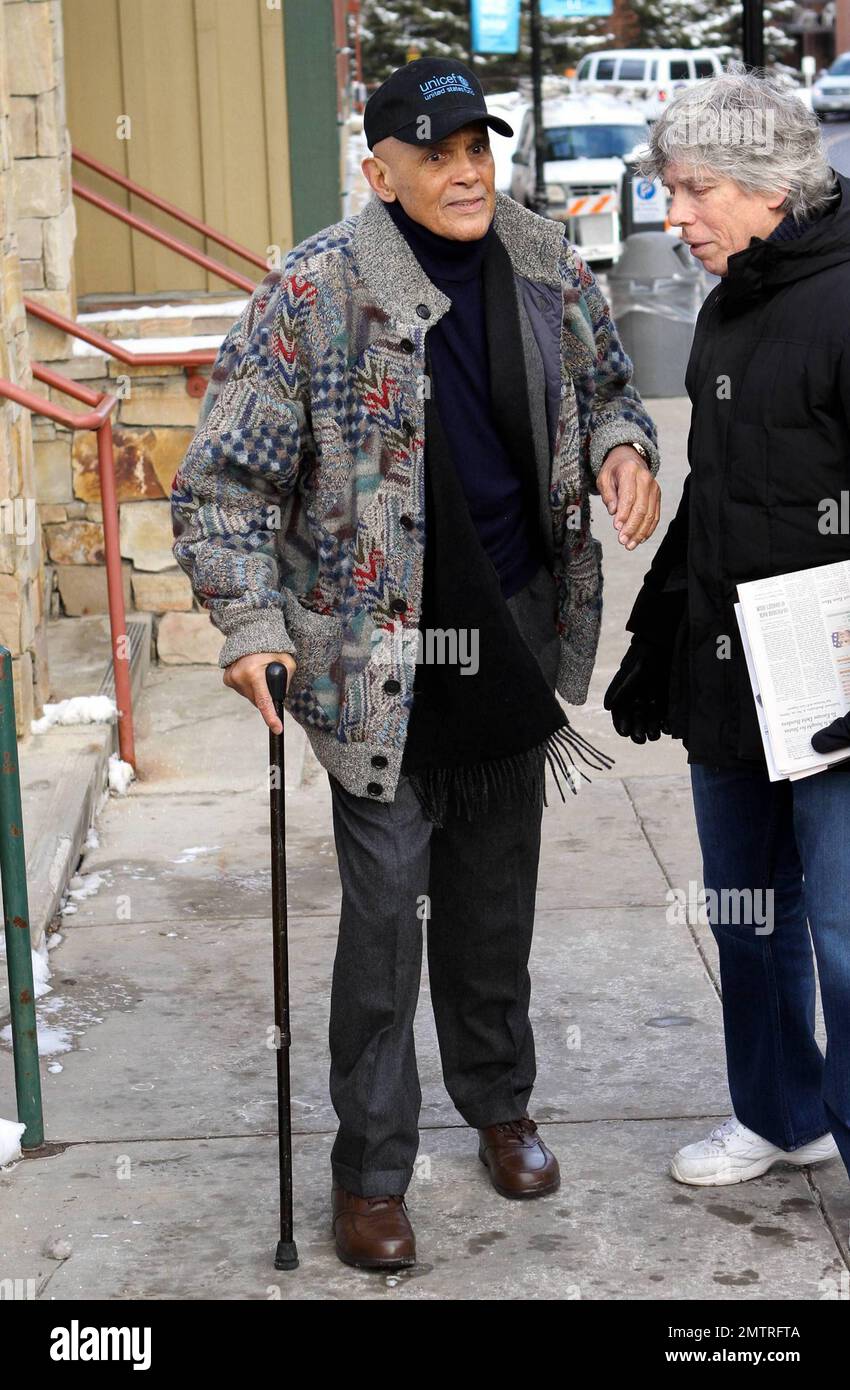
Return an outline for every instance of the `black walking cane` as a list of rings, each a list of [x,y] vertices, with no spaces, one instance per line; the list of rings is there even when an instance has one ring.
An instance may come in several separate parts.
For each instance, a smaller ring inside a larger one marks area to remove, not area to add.
[[[289,1025],[288,937],[285,838],[284,737],[283,726],[280,733],[269,730],[273,949],[275,1038],[276,1042],[280,1195],[280,1236],[273,1265],[279,1270],[294,1270],[299,1264],[293,1232],[291,1123],[289,1051],[291,1042]],[[284,699],[287,688],[288,674],[285,665],[276,661],[266,667],[267,687],[282,727],[284,721]]]

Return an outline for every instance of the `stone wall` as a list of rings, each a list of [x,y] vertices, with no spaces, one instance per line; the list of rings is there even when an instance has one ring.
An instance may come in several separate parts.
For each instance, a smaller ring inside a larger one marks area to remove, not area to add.
[[[193,598],[187,577],[173,562],[169,486],[196,427],[199,399],[188,395],[185,375],[180,367],[134,368],[85,350],[64,332],[23,313],[22,294],[71,318],[78,317],[72,264],[76,224],[71,186],[71,141],[66,122],[61,0],[0,0],[6,23],[4,54],[8,86],[7,157],[14,169],[0,202],[5,208],[13,254],[3,280],[9,276],[11,309],[4,309],[4,331],[19,335],[19,353],[24,357],[29,332],[29,359],[45,362],[63,375],[120,396],[112,421],[125,609],[158,614],[154,629],[160,661],[216,661],[223,638]],[[27,493],[37,514],[45,563],[41,587],[5,574],[6,564],[0,555],[0,639],[10,644],[16,622],[22,628],[17,640],[22,659],[29,643],[46,655],[44,638],[36,635],[48,617],[78,617],[109,612],[96,433],[70,431],[42,416],[32,419],[22,410],[19,429],[26,434],[30,473]],[[87,407],[66,394],[0,368],[1,373],[78,414]],[[110,323],[108,316],[95,327],[112,340],[128,330],[126,322]],[[36,700],[50,698],[45,665]],[[158,331],[150,323],[137,326],[143,335]],[[175,322],[165,331],[186,332],[186,325]],[[225,333],[232,319],[210,329]],[[38,587],[39,606],[30,594]]]
[[[170,500],[171,483],[195,431],[200,401],[187,393],[185,372],[177,366],[134,367],[99,356],[76,357],[61,370],[97,390],[116,394],[120,400],[111,418],[126,611],[145,611],[155,613],[154,634],[158,660],[166,662],[216,662],[223,638],[193,597],[187,575],[174,563]],[[72,617],[108,612],[96,433],[55,431],[39,426],[42,438],[36,450],[39,508],[52,581],[54,614]],[[114,342],[127,325],[105,319],[96,327]]]
[[[57,4],[17,1],[0,6],[0,275],[3,281],[0,302],[0,377],[23,389],[32,389],[31,354],[23,297],[32,270],[25,267],[38,243],[41,263],[55,269],[55,241],[43,229],[59,215],[59,198],[39,190],[39,178],[31,179],[29,166],[43,165],[57,181],[60,157],[57,153],[56,83],[49,80],[54,51]],[[50,693],[47,661],[44,582],[30,412],[17,404],[0,397],[0,641],[12,654],[18,736],[29,735],[31,718],[42,713],[42,705]],[[30,153],[20,162],[28,167],[19,173],[16,143],[19,138]],[[41,293],[59,293],[59,287],[48,289],[46,279]]]
[[[5,56],[10,101],[12,146],[14,157],[17,231],[23,290],[28,297],[69,317],[74,317],[73,248],[76,224],[71,187],[70,139],[66,126],[63,68],[62,14],[60,0],[5,0],[6,37]],[[67,335],[30,317],[30,358],[46,362],[64,360],[72,349]]]

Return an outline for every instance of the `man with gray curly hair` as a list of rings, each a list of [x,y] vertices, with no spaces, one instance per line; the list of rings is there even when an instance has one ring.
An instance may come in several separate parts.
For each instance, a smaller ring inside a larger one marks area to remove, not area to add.
[[[676,209],[686,208],[684,221],[671,217],[694,254],[713,275],[726,275],[729,256],[748,247],[752,237],[767,238],[784,222],[778,240],[791,240],[832,203],[835,195],[835,172],[829,165],[822,145],[818,123],[793,90],[732,64],[724,76],[689,89],[672,103],[652,128],[648,154],[639,169],[648,178],[660,177],[675,195],[675,185],[694,196],[686,207],[681,196]],[[710,218],[695,215],[708,206],[712,209]]]
[[[839,1154],[850,1171],[850,761],[800,780],[770,782],[734,610],[737,584],[850,558],[849,536],[823,528],[824,504],[850,488],[850,181],[828,165],[816,119],[793,92],[740,66],[677,97],[654,126],[641,173],[660,177],[673,195],[669,215],[694,257],[720,279],[699,311],[685,383],[693,407],[688,449],[690,468],[680,506],[652,563],[627,624],[633,641],[604,699],[618,733],[640,743],[667,733],[683,739],[688,755],[711,927],[719,949],[728,1076],[734,1114],[707,1137],[676,1152],[670,1173],[678,1181],[707,1187],[758,1177],[780,1159],[801,1167]],[[850,718],[813,735],[818,753],[850,745]],[[816,988],[812,944],[816,955],[827,1038],[825,1057],[814,1034]],[[738,903],[768,902],[770,914],[744,924]]]

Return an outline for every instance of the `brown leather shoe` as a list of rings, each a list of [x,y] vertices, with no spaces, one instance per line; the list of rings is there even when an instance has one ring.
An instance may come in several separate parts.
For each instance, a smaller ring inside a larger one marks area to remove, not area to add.
[[[557,1159],[538,1135],[536,1123],[526,1115],[519,1119],[479,1129],[479,1157],[488,1169],[493,1187],[500,1195],[511,1198],[533,1198],[554,1192],[560,1186],[560,1173]]]
[[[407,1215],[405,1198],[401,1195],[361,1197],[333,1183],[332,1192],[333,1229],[337,1254],[342,1261],[359,1268],[402,1268],[416,1264],[415,1236]]]

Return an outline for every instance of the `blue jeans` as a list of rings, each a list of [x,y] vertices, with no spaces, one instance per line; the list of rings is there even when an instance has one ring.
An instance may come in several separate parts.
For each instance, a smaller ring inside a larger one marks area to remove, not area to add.
[[[710,925],[718,945],[729,1087],[736,1117],[746,1126],[783,1150],[795,1150],[830,1130],[850,1173],[850,766],[844,764],[800,781],[771,783],[765,770],[692,765],[690,771],[704,874]],[[732,898],[722,890],[747,890],[772,890],[772,928],[734,921],[745,914],[729,908]],[[816,987],[812,947],[816,957],[827,1038],[826,1055],[822,1055],[814,1037]]]

